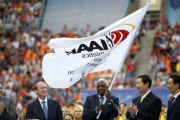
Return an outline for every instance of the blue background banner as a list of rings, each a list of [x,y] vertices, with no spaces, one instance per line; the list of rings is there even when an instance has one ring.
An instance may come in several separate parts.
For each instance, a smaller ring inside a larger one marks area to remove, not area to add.
[[[140,95],[137,91],[137,89],[135,88],[131,88],[129,89],[115,90],[111,90],[111,94],[119,98],[119,103],[125,103],[129,105],[130,105],[133,99],[134,98]],[[170,97],[171,95],[171,93],[170,95],[167,88],[151,88],[151,91],[157,96],[161,99],[163,104],[167,105],[169,95]],[[97,91],[95,90],[81,90],[81,98],[84,103],[86,98],[86,97],[94,94],[97,94]]]
[[[170,0],[171,5],[174,9],[178,9],[176,8],[180,7],[180,0]]]

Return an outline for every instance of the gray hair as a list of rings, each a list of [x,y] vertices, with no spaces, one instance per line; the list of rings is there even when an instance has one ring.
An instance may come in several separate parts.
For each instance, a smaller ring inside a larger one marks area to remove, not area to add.
[[[105,86],[109,86],[109,84],[107,80],[105,79],[99,79],[96,83],[96,87],[97,85],[97,83],[102,81],[107,85]]]

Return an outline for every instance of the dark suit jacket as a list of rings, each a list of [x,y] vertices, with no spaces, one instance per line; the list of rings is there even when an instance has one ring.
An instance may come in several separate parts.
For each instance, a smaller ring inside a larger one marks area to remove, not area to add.
[[[143,103],[140,103],[141,97],[142,96],[135,97],[137,98],[133,99],[132,104],[133,102],[136,106],[137,104],[138,112],[137,114],[134,119],[133,117],[133,120],[158,120],[159,118],[160,113],[162,104],[161,100],[151,92],[144,98],[145,99],[141,102]]]
[[[4,104],[4,106],[5,110],[1,113],[0,118],[0,120],[17,120],[17,115],[16,106],[14,102],[11,98],[3,97],[4,96],[0,97],[0,102],[3,102]]]
[[[26,114],[26,119],[33,119],[34,116],[34,119],[45,120],[46,120],[43,110],[38,99],[28,105],[27,111]],[[57,101],[48,99],[48,120],[63,120],[62,111],[60,106],[58,102]]]
[[[180,95],[178,95],[178,96],[175,100],[172,106],[173,107],[170,107],[170,103],[168,101],[168,109],[167,116],[167,120],[180,120]]]
[[[97,112],[96,114],[95,108],[100,104],[99,102],[99,98],[98,94],[90,96],[87,97],[84,105],[83,114],[83,120],[96,120],[96,118],[98,114]],[[106,101],[104,110],[102,112],[99,118],[99,120],[113,120],[115,119],[113,118],[118,116],[118,112],[119,98],[112,96],[113,103],[110,105],[107,104],[107,101]]]

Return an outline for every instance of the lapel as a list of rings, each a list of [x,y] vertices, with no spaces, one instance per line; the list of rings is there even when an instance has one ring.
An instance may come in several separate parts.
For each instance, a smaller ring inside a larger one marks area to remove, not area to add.
[[[0,98],[0,102],[3,102],[4,104],[4,108],[9,108],[9,102],[8,104],[9,101],[3,96],[1,97]]]
[[[169,103],[168,107],[168,111],[167,115],[169,115],[172,111],[174,107],[175,107],[178,102],[179,104],[180,98],[180,93],[177,98],[175,100],[172,106],[173,107],[170,107],[170,103],[168,102]]]
[[[141,100],[141,96],[140,95],[137,99],[137,101],[134,101],[138,103],[133,103],[138,105],[141,104],[140,102]]]
[[[37,108],[34,109],[38,109],[41,115],[43,115],[43,118],[46,118],[43,111],[42,107],[38,99],[38,97],[36,101],[38,103],[34,103],[37,104]]]
[[[51,111],[53,105],[51,100],[50,99],[46,100],[48,101],[48,118],[49,118]]]
[[[141,105],[140,100],[141,100],[141,96],[138,96],[137,100],[133,101],[133,104],[137,105],[138,110]]]
[[[4,96],[3,95],[0,99],[0,102],[3,102],[5,105],[6,101]]]
[[[95,106],[98,106],[100,104],[99,99],[98,93],[95,97]]]
[[[141,104],[140,101],[141,101],[141,97],[140,95],[138,102],[139,100],[138,104],[139,103],[138,105],[140,109],[142,106],[146,106],[144,104],[148,101],[153,94],[152,93],[151,91],[143,100]]]

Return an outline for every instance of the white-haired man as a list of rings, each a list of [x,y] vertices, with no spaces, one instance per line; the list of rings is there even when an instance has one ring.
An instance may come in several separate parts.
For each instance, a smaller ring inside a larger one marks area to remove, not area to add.
[[[102,112],[99,118],[99,120],[114,120],[114,118],[118,116],[118,112],[119,98],[116,97],[111,95],[110,91],[108,89],[109,85],[107,80],[103,79],[99,79],[96,84],[97,92],[99,94],[97,94],[90,96],[87,97],[84,105],[83,114],[83,120],[96,120],[96,118],[100,111],[102,110]],[[102,100],[103,102],[106,97],[106,101],[104,105],[102,104]]]
[[[41,81],[37,83],[36,83],[34,87],[36,93],[38,97],[36,100],[29,104],[28,105],[27,111],[26,114],[26,119],[30,119],[47,120],[63,120],[63,117],[61,108],[59,103],[57,102],[59,101],[52,100],[47,98],[47,90],[48,92],[47,84]]]

